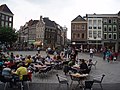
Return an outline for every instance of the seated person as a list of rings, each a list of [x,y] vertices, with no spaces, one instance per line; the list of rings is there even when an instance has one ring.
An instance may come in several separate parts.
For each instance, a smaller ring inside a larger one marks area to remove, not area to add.
[[[12,61],[14,60],[10,60],[7,64],[11,69],[16,69],[16,66],[14,62]]]
[[[88,68],[87,64],[86,64],[84,59],[80,60],[83,62],[80,64],[80,73],[87,73],[85,72],[89,69]]]
[[[12,86],[12,74],[11,70],[7,64],[7,68],[6,66],[2,71],[2,77],[3,75],[5,80],[3,81],[5,82],[8,81],[6,82],[11,82],[10,85],[11,88]]]
[[[20,62],[20,60],[21,60],[19,55],[17,54],[15,57],[15,62]]]
[[[3,61],[0,57],[0,65],[2,68],[3,64]]]
[[[92,59],[89,59],[88,64],[88,66],[92,66],[93,64]]]
[[[14,72],[11,73],[18,75],[20,80],[22,80],[23,76],[23,75],[27,75],[28,74],[26,66],[25,68],[23,63],[19,63],[17,70]]]
[[[2,73],[2,74],[4,77],[8,77],[8,79],[11,75],[11,70],[7,64],[7,67],[3,68]]]
[[[28,55],[26,60],[25,61],[25,65],[28,66],[32,63],[31,55]]]

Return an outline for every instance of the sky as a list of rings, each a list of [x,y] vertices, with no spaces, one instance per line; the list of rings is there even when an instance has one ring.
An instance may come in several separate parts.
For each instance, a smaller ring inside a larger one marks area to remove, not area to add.
[[[14,14],[14,18],[13,27],[18,30],[19,30],[20,26],[22,26],[27,22],[32,19],[35,20],[39,20],[40,18],[40,16],[47,17],[49,17],[50,20],[54,21],[60,25],[62,26],[66,26],[68,29],[67,36],[70,40],[71,36],[71,21],[79,15],[84,16],[87,14],[94,14],[92,13],[101,14],[115,14],[119,12],[120,10],[120,0],[0,0],[0,5],[3,4],[7,4],[7,5],[13,13]]]

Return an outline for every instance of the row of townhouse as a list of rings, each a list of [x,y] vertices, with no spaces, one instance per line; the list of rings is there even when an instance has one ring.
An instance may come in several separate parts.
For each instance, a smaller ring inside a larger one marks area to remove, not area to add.
[[[48,17],[44,17],[44,19],[41,15],[39,20],[33,20],[31,19],[30,21],[26,22],[26,24],[25,25],[20,27],[19,32],[19,44],[23,45],[23,46],[27,47],[34,44],[36,45],[37,44],[43,47],[44,48],[50,47],[53,48],[60,46],[64,46],[66,44],[67,36],[67,28],[65,27],[63,27],[58,24],[54,21],[51,21]]]
[[[116,13],[118,14],[94,14],[96,13],[92,14],[86,14],[86,16],[82,17],[80,15],[76,17],[76,18],[71,21],[71,43],[76,46],[82,49],[88,49],[92,47],[93,49],[93,47],[97,49],[98,50],[99,50],[103,47],[106,47],[115,51],[120,51],[119,49],[120,47],[120,12]]]

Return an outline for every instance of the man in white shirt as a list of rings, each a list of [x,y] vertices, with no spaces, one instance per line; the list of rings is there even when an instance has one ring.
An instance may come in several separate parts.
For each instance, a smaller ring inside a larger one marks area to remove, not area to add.
[[[94,51],[91,47],[90,49],[90,57],[93,58],[93,53]]]

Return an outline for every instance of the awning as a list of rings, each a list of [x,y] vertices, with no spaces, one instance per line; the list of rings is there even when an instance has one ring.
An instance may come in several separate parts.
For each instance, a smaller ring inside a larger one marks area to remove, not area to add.
[[[38,41],[34,42],[34,45],[42,45],[42,42],[41,41]]]

